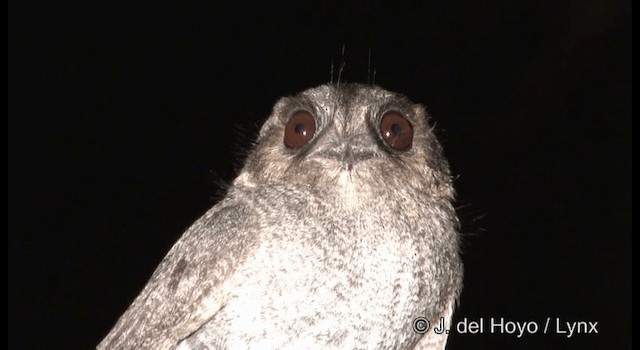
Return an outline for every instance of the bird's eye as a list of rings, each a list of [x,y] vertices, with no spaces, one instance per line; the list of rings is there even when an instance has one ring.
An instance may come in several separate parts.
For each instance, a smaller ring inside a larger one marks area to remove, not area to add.
[[[403,116],[397,112],[388,112],[381,118],[380,132],[384,141],[393,149],[399,151],[406,151],[410,149],[412,145],[413,133],[414,135],[412,124]]]
[[[298,149],[304,146],[313,138],[316,128],[315,118],[308,112],[304,111],[297,112],[290,118],[285,127],[284,136],[284,142],[287,147],[295,149]]]

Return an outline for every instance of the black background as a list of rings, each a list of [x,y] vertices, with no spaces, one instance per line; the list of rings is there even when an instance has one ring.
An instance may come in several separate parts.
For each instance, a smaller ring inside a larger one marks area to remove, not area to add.
[[[448,349],[510,348],[631,348],[631,1],[596,1],[501,1],[427,2],[421,5],[357,2],[307,5],[201,4],[121,4],[87,5],[56,2],[41,4],[14,1],[9,4],[8,51],[9,348],[91,348],[97,344],[144,285],[157,264],[183,231],[219,198],[223,183],[232,179],[246,149],[277,98],[329,81],[331,69],[345,62],[342,80],[366,82],[374,69],[376,83],[428,106],[455,175],[464,234],[465,286],[454,321],[485,319],[485,334],[452,334]],[[598,323],[598,334],[577,335],[537,334],[524,336],[489,334],[486,324],[491,316],[543,325],[547,317]]]

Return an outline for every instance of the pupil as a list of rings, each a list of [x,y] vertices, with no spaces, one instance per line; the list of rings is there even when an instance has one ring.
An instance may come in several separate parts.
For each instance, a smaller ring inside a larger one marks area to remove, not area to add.
[[[391,132],[395,135],[398,135],[402,130],[401,126],[398,124],[392,124],[391,128]]]
[[[299,123],[295,125],[294,131],[297,133],[303,133],[305,130],[305,126],[301,123]]]

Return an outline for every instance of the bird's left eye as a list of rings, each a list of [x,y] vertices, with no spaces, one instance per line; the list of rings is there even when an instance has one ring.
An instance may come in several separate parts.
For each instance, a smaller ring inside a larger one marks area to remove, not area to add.
[[[380,127],[380,132],[384,141],[393,149],[399,151],[406,151],[410,149],[412,145],[413,134],[414,134],[412,125],[404,116],[397,112],[388,112],[382,117]]]
[[[304,111],[297,112],[290,118],[285,127],[284,136],[284,142],[287,147],[295,149],[298,149],[306,145],[314,136],[316,128],[315,118],[308,112]]]

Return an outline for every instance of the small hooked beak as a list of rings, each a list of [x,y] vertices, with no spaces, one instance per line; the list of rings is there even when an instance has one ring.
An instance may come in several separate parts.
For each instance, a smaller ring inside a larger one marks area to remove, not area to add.
[[[355,146],[348,142],[344,142],[321,151],[321,155],[326,158],[335,160],[343,164],[347,171],[351,171],[355,164],[373,158],[375,154],[374,150],[369,148],[359,146]]]

